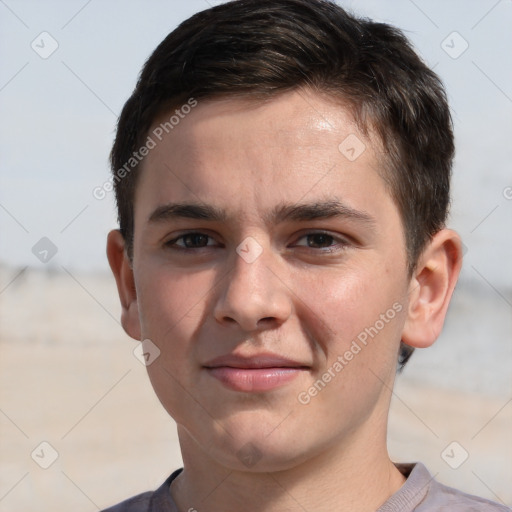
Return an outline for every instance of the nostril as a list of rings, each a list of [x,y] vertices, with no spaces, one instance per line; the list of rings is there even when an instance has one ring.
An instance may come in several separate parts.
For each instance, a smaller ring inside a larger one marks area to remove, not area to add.
[[[271,326],[277,323],[277,318],[273,317],[264,317],[257,321],[257,327],[255,328],[260,328],[263,326]]]

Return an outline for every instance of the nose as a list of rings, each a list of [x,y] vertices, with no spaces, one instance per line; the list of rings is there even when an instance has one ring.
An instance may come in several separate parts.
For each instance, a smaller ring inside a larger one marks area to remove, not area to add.
[[[292,310],[291,292],[284,281],[284,276],[280,276],[276,269],[271,269],[271,261],[272,257],[269,250],[265,250],[255,261],[249,262],[245,260],[236,253],[233,258],[234,262],[231,270],[225,277],[220,285],[220,291],[214,309],[214,317],[221,325],[236,325],[246,332],[278,327],[289,318]]]

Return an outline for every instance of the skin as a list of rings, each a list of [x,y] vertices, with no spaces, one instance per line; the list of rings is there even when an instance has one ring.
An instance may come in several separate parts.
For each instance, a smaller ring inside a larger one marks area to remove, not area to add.
[[[133,262],[127,258],[123,238],[116,229],[108,236],[107,255],[118,285],[124,330],[136,340],[150,339],[162,353],[147,368],[153,386],[163,406],[176,421],[185,468],[169,489],[180,509],[268,511],[297,510],[375,510],[403,485],[404,477],[390,461],[386,446],[387,418],[400,340],[418,348],[431,345],[439,334],[461,265],[461,244],[457,233],[443,228],[423,251],[413,275],[408,275],[404,233],[400,215],[378,170],[383,153],[377,140],[361,135],[348,110],[314,91],[302,90],[286,93],[264,103],[241,99],[203,101],[145,158],[136,191]],[[300,362],[304,367],[293,380],[265,392],[237,391],[228,388],[203,367],[210,359],[228,354],[252,355],[268,351]],[[364,329],[374,325],[395,304],[401,309],[306,405],[297,398],[325,374]],[[271,219],[270,214],[277,205],[323,204],[336,201],[359,214],[310,219]],[[209,205],[225,211],[225,218],[214,220],[164,216],[151,221],[155,209],[171,203]],[[357,159],[351,162],[337,147],[352,133],[367,147]],[[262,253],[249,264],[235,249],[257,247]],[[240,455],[240,450],[254,454],[251,466]],[[178,238],[192,231],[203,235]]]

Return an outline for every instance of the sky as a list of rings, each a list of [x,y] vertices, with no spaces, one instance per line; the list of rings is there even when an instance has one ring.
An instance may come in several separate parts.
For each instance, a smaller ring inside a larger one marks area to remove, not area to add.
[[[222,2],[211,0],[129,0],[74,0],[58,1],[0,0],[0,263],[16,267],[67,268],[83,271],[106,271],[105,241],[108,230],[117,227],[114,201],[111,192],[98,201],[92,191],[109,179],[108,156],[115,132],[117,117],[135,84],[141,66],[160,41],[182,21],[197,11]],[[457,150],[453,179],[453,199],[450,225],[459,231],[467,248],[461,280],[480,282],[506,296],[512,286],[512,58],[512,0],[379,0],[341,1],[337,3],[356,13],[403,29],[425,61],[439,74],[447,89],[455,126]]]

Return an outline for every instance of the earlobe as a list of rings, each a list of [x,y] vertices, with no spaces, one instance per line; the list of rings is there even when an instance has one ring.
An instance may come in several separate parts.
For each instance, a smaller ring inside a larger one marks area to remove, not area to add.
[[[418,264],[410,283],[407,317],[402,335],[402,340],[405,344],[418,348],[424,348],[433,344],[441,332],[449,303],[459,275],[462,263],[462,245],[459,235],[452,230],[444,229],[436,234],[424,250],[419,259]]]
[[[112,271],[115,277],[122,309],[121,318],[121,323],[126,333],[133,338],[140,341],[141,337],[141,332],[136,290],[131,263],[125,251],[125,242],[120,230],[112,230],[109,234],[107,240],[107,257]]]

